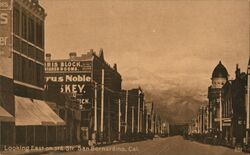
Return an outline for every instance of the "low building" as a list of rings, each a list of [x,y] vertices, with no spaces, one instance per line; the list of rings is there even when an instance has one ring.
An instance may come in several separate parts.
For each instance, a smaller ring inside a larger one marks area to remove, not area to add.
[[[208,129],[207,131],[208,127],[207,129],[208,121],[207,123],[208,119],[208,115],[207,106],[200,106],[198,113],[198,119],[197,117],[198,125],[198,130],[197,130],[199,134],[203,134],[207,133]]]

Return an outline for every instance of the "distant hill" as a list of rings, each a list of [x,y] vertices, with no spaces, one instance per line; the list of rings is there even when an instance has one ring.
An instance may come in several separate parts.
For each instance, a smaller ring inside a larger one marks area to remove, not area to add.
[[[125,88],[131,88],[141,86],[145,93],[145,99],[148,101],[154,101],[156,110],[161,116],[163,119],[167,119],[171,123],[178,122],[190,121],[197,113],[200,106],[206,104],[207,96],[207,89],[209,85],[209,79],[204,78],[204,76],[196,77],[189,75],[179,75],[180,78],[178,78],[178,75],[170,75],[166,77],[162,77],[161,74],[158,74],[144,70],[134,69],[136,70],[129,70],[122,75],[124,75],[123,84]]]

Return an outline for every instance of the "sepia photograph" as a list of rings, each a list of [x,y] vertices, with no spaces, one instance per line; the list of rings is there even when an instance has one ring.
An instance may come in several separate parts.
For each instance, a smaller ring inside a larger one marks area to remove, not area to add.
[[[250,0],[0,0],[0,155],[151,155],[250,155]]]

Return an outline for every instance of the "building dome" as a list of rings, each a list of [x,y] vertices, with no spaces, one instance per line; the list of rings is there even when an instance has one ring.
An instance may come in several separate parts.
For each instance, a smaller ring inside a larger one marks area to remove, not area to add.
[[[219,63],[215,68],[212,74],[212,78],[223,78],[228,79],[228,74],[227,70],[223,64],[222,65],[221,60]]]

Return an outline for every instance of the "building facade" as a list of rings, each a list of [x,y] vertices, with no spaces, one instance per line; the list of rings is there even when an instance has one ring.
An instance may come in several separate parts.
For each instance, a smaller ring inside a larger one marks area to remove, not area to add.
[[[119,95],[121,91],[121,76],[118,72],[116,63],[112,68],[104,59],[104,54],[102,48],[98,55],[92,50],[87,53],[77,57],[76,53],[70,53],[70,57],[67,59],[52,60],[50,54],[46,54],[46,62],[45,71],[46,81],[59,82],[61,89],[61,93],[71,93],[75,95],[77,100],[80,104],[79,108],[81,111],[80,129],[81,141],[87,141],[92,140],[96,142],[106,142],[110,143],[118,139],[119,135],[118,127],[119,119],[118,121],[119,101]]]
[[[44,100],[44,23],[46,15],[45,11],[39,4],[38,0],[3,0],[1,3],[1,25],[1,34],[0,55],[1,62],[3,63],[0,68],[1,106],[15,118],[14,124],[8,129],[4,129],[13,135],[8,135],[9,142],[6,144],[33,145],[46,146],[49,141],[54,141],[55,139],[48,135],[56,132],[56,127],[60,128],[65,124],[63,120],[58,117],[49,107]]]
[[[222,109],[224,98],[223,91],[222,87],[228,82],[228,73],[226,69],[222,63],[220,61],[219,63],[215,68],[212,74],[212,79],[211,77],[212,83],[212,84],[208,89],[208,94],[209,106],[208,104],[209,112],[209,125],[208,130],[209,128],[210,132],[218,132],[218,133],[222,132],[223,121],[222,114]]]
[[[236,64],[235,79],[233,80],[228,80],[228,74],[226,69],[221,62],[216,66],[213,72],[212,80],[212,84],[209,88],[208,94],[209,104],[208,106],[209,110],[209,120],[208,124],[209,128],[209,132],[214,134],[224,143],[229,144],[233,146],[238,145],[243,145],[243,143],[247,143],[247,140],[244,138],[246,134],[246,129],[247,107],[247,75],[243,72],[241,72],[239,67]]]

